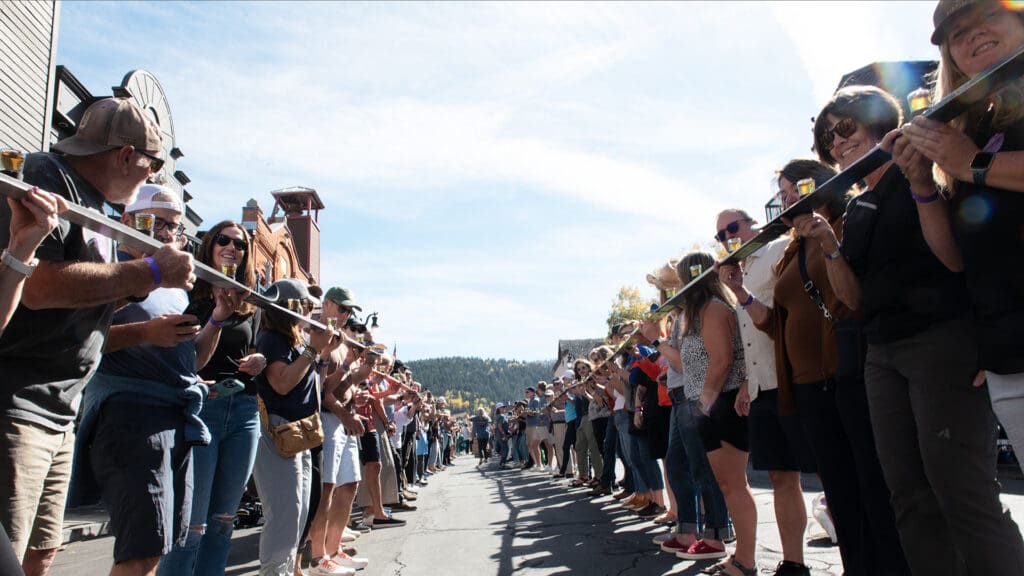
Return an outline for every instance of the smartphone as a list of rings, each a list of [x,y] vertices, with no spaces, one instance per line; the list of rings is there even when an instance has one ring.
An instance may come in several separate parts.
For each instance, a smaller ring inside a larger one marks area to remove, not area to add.
[[[211,387],[211,391],[215,391],[219,397],[227,397],[244,390],[246,384],[235,378],[226,378],[216,383],[215,385]]]

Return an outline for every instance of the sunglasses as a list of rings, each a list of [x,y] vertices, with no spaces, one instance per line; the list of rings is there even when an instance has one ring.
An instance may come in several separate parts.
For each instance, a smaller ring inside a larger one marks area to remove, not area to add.
[[[135,149],[135,152],[145,157],[150,160],[149,169],[151,173],[156,173],[160,171],[164,165],[165,161],[158,157],[148,153],[140,149]]]
[[[820,142],[826,151],[830,151],[834,146],[834,140],[836,135],[844,138],[848,138],[856,132],[858,127],[856,121],[852,118],[844,118],[839,121],[831,128],[826,129],[822,134],[820,138]]]
[[[725,228],[718,230],[715,239],[720,242],[725,242],[726,238],[726,234],[735,234],[739,231],[740,223],[745,222],[750,222],[753,220],[746,218],[741,218],[728,223]]]
[[[230,243],[233,244],[234,248],[239,251],[245,251],[247,247],[247,244],[245,240],[232,238],[219,233],[214,236],[213,240],[218,246],[225,247]]]
[[[170,222],[159,217],[154,217],[154,231],[161,231],[166,230],[175,236],[182,234],[186,227],[182,224]]]

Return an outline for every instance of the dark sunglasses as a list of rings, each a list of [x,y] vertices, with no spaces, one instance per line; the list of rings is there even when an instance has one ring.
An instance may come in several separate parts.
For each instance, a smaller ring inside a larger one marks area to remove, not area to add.
[[[834,146],[834,140],[836,135],[844,138],[848,138],[854,134],[857,130],[857,122],[852,118],[844,118],[839,121],[831,128],[826,129],[821,135],[820,142],[826,151],[830,151]]]
[[[717,231],[717,233],[714,238],[720,242],[725,242],[727,233],[732,234],[736,234],[739,229],[740,223],[752,221],[747,218],[741,218],[728,223],[726,227]]]
[[[153,173],[156,173],[160,171],[164,165],[165,161],[158,157],[148,153],[140,149],[135,149],[135,152],[145,157],[150,160],[149,170]]]
[[[222,247],[226,246],[230,243],[233,243],[234,248],[239,251],[245,251],[247,247],[247,244],[245,240],[231,238],[225,235],[219,233],[214,236],[213,240],[217,245]]]

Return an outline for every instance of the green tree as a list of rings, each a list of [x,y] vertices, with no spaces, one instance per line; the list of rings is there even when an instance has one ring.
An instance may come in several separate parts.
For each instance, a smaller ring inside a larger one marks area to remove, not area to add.
[[[615,325],[627,321],[643,319],[649,311],[652,304],[656,303],[653,298],[642,298],[639,288],[632,286],[622,286],[613,302],[607,321],[609,329]]]

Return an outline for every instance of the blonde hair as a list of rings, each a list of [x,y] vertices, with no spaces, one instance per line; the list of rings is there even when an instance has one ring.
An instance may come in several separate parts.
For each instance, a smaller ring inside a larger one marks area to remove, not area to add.
[[[993,131],[1000,131],[1024,119],[1024,76],[1011,82],[984,101],[973,106],[956,118],[949,122],[950,126],[962,132],[973,139],[978,136],[979,123],[988,111],[988,106],[983,106],[983,102],[988,102],[994,113],[991,127]],[[935,74],[935,83],[933,89],[933,100],[937,102],[952,93],[969,80],[968,76],[959,69],[952,57],[949,45],[948,38],[943,38],[940,48],[940,61]],[[951,190],[955,190],[953,177],[939,168],[936,163],[933,173],[937,183]],[[1024,23],[1024,13],[1016,11],[1015,15]]]

